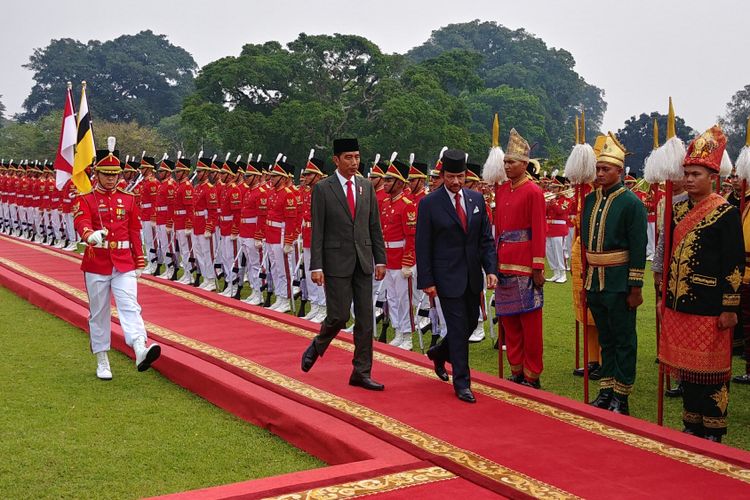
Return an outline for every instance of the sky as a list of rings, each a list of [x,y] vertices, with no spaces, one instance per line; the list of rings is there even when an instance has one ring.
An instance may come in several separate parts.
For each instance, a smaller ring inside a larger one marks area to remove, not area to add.
[[[0,95],[9,115],[22,111],[22,104],[33,84],[32,73],[23,67],[35,48],[47,47],[51,39],[72,38],[85,42],[92,39],[103,41],[149,29],[189,51],[200,67],[223,56],[238,55],[244,44],[276,40],[286,44],[300,34],[354,34],[366,37],[387,53],[403,53],[427,40],[431,32],[449,24],[477,20],[494,21],[512,29],[522,28],[544,40],[548,46],[569,50],[576,62],[575,70],[589,83],[603,89],[608,107],[601,129],[616,131],[632,116],[653,111],[667,113],[668,97],[672,95],[676,111],[693,129],[707,130],[724,111],[733,94],[750,83],[750,67],[747,63],[750,46],[750,2],[739,0],[619,0],[544,0],[466,0],[461,2],[440,0],[376,0],[361,2],[349,0],[274,0],[268,2],[229,0],[128,0],[117,3],[75,0],[28,0],[21,2],[4,2],[0,59]]]

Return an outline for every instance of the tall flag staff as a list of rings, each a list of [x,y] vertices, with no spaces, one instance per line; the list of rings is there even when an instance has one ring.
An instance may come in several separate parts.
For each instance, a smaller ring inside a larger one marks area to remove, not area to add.
[[[682,166],[686,153],[686,147],[680,138],[676,136],[674,107],[670,96],[667,124],[666,142],[648,156],[645,163],[644,176],[648,182],[665,182],[665,199],[663,231],[664,245],[664,259],[669,259],[671,255],[672,235],[671,227],[673,202],[673,181],[680,180],[684,177]],[[663,426],[664,368],[660,361],[658,373],[657,424]],[[661,291],[661,305],[659,309],[662,316],[666,303],[666,291],[667,287],[662,284]],[[661,348],[657,346],[657,357]],[[666,265],[663,275],[666,271]]]
[[[77,139],[77,130],[75,116],[75,110],[72,97],[72,86],[71,82],[67,82],[66,96],[59,143],[58,149],[54,163],[54,169],[56,173],[56,178],[55,183],[57,190],[63,190],[67,182],[71,179],[73,172],[75,150]]]
[[[585,283],[586,265],[584,239],[581,233],[581,216],[583,212],[584,200],[589,190],[589,185],[596,178],[596,156],[593,148],[586,143],[585,130],[585,111],[582,111],[580,126],[576,116],[575,143],[565,165],[564,175],[573,184],[577,203],[576,230],[579,240],[581,259],[581,281]],[[588,347],[588,311],[585,290],[582,286],[579,298],[579,304],[583,329],[584,392],[583,396],[584,402],[588,403],[589,396]]]
[[[86,169],[91,165],[96,155],[94,143],[93,131],[91,121],[91,117],[87,102],[86,93],[86,81],[82,81],[82,89],[78,115],[77,128],[77,139],[72,176],[73,181],[80,192],[87,192],[91,190],[91,183],[86,173]]]
[[[499,118],[496,112],[493,119],[492,134],[492,141],[490,151],[482,169],[482,179],[491,186],[497,184],[501,184],[507,181],[507,177],[504,166],[504,152],[500,146],[499,137],[500,130],[499,125]],[[498,372],[500,378],[504,378],[503,350],[500,346],[498,350]],[[498,343],[502,346],[504,343],[504,337],[502,329],[502,323],[498,319],[497,324],[498,331],[497,333]],[[500,206],[496,206],[495,211],[500,210]],[[498,297],[495,293],[495,301]],[[493,327],[491,321],[490,328]]]

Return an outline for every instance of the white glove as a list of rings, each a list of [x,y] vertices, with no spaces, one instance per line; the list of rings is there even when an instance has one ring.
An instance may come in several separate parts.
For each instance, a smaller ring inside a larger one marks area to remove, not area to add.
[[[234,234],[233,234],[231,235],[230,236],[230,240],[235,241],[238,239],[238,235]]]
[[[188,235],[192,235],[193,233],[193,229],[191,228],[186,228],[185,230],[185,234]]]
[[[286,254],[290,254],[293,250],[293,246],[290,244],[285,244],[283,248],[283,252]]]
[[[143,272],[143,269],[139,268],[140,269],[136,269],[135,272],[136,278],[140,278]]]
[[[261,240],[255,240],[254,245],[256,249],[261,249],[263,246],[263,241]]]
[[[406,266],[401,268],[401,272],[403,277],[407,279],[413,276],[413,271],[412,267],[406,267]]]
[[[210,239],[212,237],[212,233],[209,231],[205,231],[203,235],[206,239]]]
[[[88,236],[87,241],[90,245],[101,246],[107,234],[107,230],[101,229],[95,231]]]

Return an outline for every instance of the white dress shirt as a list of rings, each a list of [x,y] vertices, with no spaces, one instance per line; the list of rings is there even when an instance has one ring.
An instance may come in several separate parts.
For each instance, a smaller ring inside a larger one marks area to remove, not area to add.
[[[467,209],[465,192],[462,188],[461,193],[461,198],[460,202],[464,211],[467,217],[468,222],[468,213]],[[452,192],[446,187],[444,185],[444,188],[448,194],[452,205],[455,209],[456,202],[455,198],[456,194]]]
[[[336,170],[336,174],[341,185],[344,193],[344,197],[347,198],[347,190],[348,192],[347,182],[352,181],[352,191],[354,196],[355,208],[356,206],[357,193],[356,190],[357,188],[355,180],[355,176],[352,176],[351,179],[347,179],[341,175],[337,168]]]

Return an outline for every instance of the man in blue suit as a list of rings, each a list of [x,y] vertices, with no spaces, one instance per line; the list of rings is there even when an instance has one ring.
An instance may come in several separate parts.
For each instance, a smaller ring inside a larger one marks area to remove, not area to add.
[[[468,362],[468,338],[477,326],[480,295],[483,289],[483,270],[486,276],[488,290],[495,288],[497,281],[496,273],[497,257],[491,230],[491,224],[486,212],[484,199],[480,193],[465,189],[466,155],[461,151],[448,149],[443,154],[441,175],[444,185],[422,199],[419,207],[416,232],[417,286],[432,298],[439,297],[447,328],[446,338],[439,344],[429,349],[427,355],[434,362],[436,375],[445,382],[449,379],[445,367],[446,360],[452,364],[454,390],[460,400],[471,403],[477,402],[470,388],[470,376]]]

